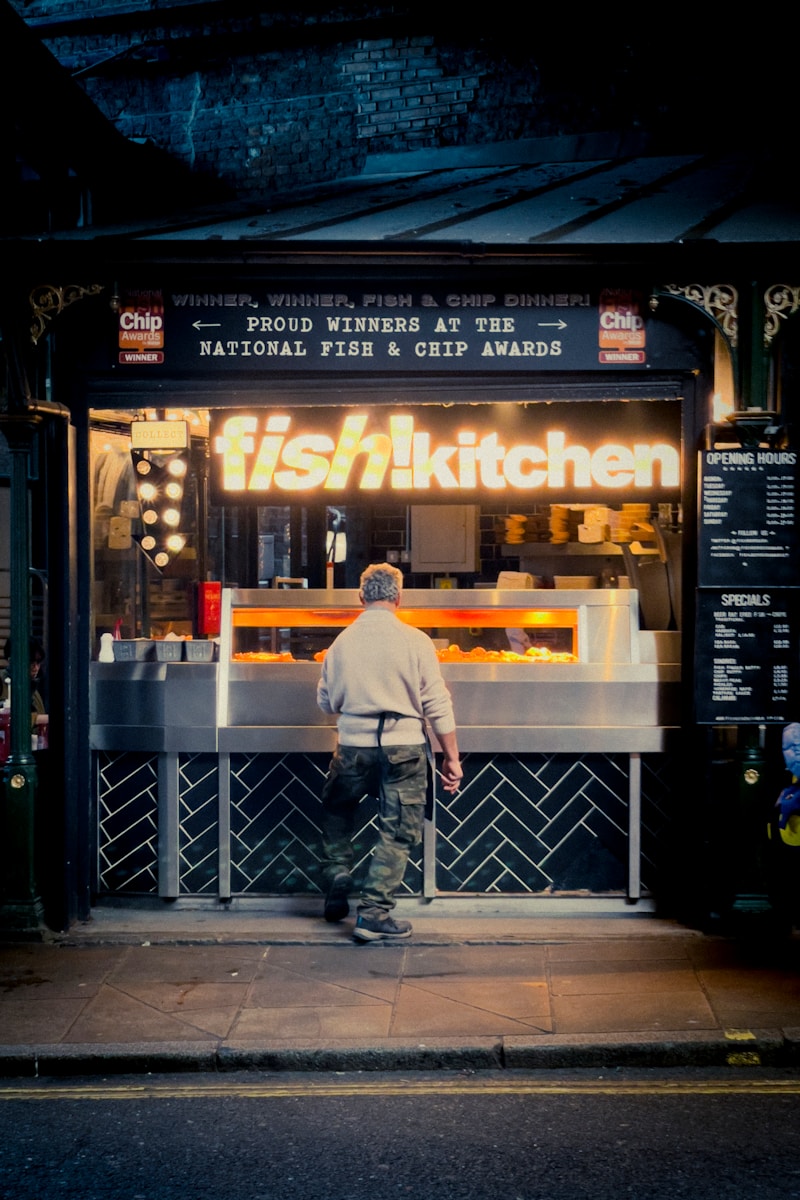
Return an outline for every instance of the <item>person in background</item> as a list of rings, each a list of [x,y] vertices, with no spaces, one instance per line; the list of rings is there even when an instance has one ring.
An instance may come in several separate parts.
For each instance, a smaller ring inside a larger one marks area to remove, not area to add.
[[[779,921],[789,930],[800,922],[800,723],[793,722],[785,726],[782,732],[782,749],[785,766],[792,780],[781,792],[771,812],[767,831],[768,841],[767,869],[769,898]]]
[[[354,936],[359,941],[404,939],[413,933],[410,922],[394,920],[395,894],[402,881],[411,848],[421,841],[432,757],[425,724],[429,722],[443,750],[442,785],[447,792],[456,792],[462,776],[452,704],[431,638],[397,618],[403,582],[401,570],[387,563],[370,565],[361,575],[359,598],[365,610],[337,636],[324,657],[316,698],[321,711],[337,716],[337,744],[322,791],[322,835],[327,889],[324,916],[331,923],[348,916],[354,854],[352,841],[358,804],[362,795],[371,794],[379,799],[378,835],[358,905]]]
[[[42,668],[45,660],[45,654],[43,646],[33,635],[29,640],[29,675],[31,691],[31,714],[42,714],[46,713],[46,707],[39,688],[41,681]],[[4,675],[0,700],[6,700],[9,694],[10,681],[7,668]],[[7,639],[4,648],[4,656],[7,662],[10,662],[11,650],[11,639]]]

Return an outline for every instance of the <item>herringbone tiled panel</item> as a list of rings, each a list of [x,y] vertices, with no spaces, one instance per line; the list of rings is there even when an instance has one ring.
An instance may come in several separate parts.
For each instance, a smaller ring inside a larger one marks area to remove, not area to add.
[[[99,827],[98,870],[101,891],[112,893],[156,893],[158,886],[158,756],[135,753],[109,753],[99,752],[96,761]]]
[[[445,893],[624,892],[627,884],[628,764],[627,755],[472,754],[464,755],[465,783],[454,798],[441,791],[437,805],[436,890]],[[233,895],[315,894],[320,888],[320,792],[329,756],[309,754],[231,755],[231,883]],[[98,754],[100,890],[112,893],[150,893],[158,891],[158,838],[157,755]],[[215,894],[218,886],[218,784],[216,755],[200,754],[179,756],[179,845],[167,850],[179,857],[180,894]],[[642,882],[646,891],[657,882],[669,828],[671,761],[661,754],[642,759]],[[376,801],[364,798],[355,842],[357,878],[362,872],[373,841]],[[409,864],[402,890],[407,894],[422,893],[422,854],[418,849]]]

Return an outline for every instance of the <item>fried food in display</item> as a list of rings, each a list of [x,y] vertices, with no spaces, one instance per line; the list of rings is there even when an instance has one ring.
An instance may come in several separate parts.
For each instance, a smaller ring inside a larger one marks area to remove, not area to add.
[[[238,662],[257,663],[280,663],[295,662],[299,661],[289,652],[275,652],[253,651],[251,652],[240,652],[232,654],[233,660]]]
[[[567,652],[554,652],[545,647],[531,647],[523,654],[508,650],[488,650],[479,646],[465,652],[454,643],[445,648],[437,651],[438,660],[443,663],[520,663],[557,662],[577,662],[577,656]]]

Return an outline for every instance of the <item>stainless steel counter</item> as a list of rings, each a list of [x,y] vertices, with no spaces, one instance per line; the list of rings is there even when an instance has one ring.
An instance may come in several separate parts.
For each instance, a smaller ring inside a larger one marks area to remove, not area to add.
[[[453,697],[461,747],[464,751],[657,752],[664,748],[666,730],[680,725],[680,664],[675,641],[668,642],[670,662],[652,662],[652,643],[643,651],[638,622],[638,597],[636,591],[611,589],[576,591],[534,590],[407,590],[400,611],[411,612],[415,624],[435,631],[474,619],[514,626],[533,610],[574,615],[578,662],[515,663],[489,662],[442,663],[442,672]],[[315,693],[319,665],[306,662],[260,664],[231,661],[235,621],[266,606],[285,612],[288,623],[299,613],[359,612],[357,592],[232,590],[223,597],[219,724],[220,750],[276,750],[290,747],[308,751],[332,749],[331,720],[316,708]]]
[[[408,591],[404,597],[404,608],[421,612],[435,629],[457,612],[496,610],[512,626],[515,613],[537,608],[576,611],[579,661],[530,663],[444,663],[441,670],[453,697],[462,750],[489,752],[657,752],[664,749],[667,731],[680,725],[680,668],[675,639],[669,642],[668,662],[641,661],[652,657],[652,645],[638,629],[636,591],[534,591]],[[329,752],[335,743],[335,723],[315,705],[320,666],[315,662],[243,662],[231,660],[232,619],[236,610],[271,608],[306,611],[351,613],[359,609],[356,592],[235,590],[226,594],[227,631],[223,628],[220,663],[93,663],[91,669],[91,746],[96,749],[238,753],[293,751]]]
[[[218,664],[192,663],[128,662],[94,663],[90,666],[90,745],[92,749],[111,750],[138,750],[152,752],[191,752],[216,751],[218,745],[216,719]]]
[[[359,612],[356,592],[298,590],[225,591],[220,663],[123,662],[91,664],[91,747],[112,762],[130,753],[149,762],[122,763],[120,772],[98,770],[98,811],[119,813],[119,819],[102,825],[100,836],[105,885],[114,888],[130,873],[138,887],[143,874],[157,877],[158,895],[171,898],[193,890],[196,871],[203,891],[211,858],[216,864],[215,891],[223,899],[250,886],[250,860],[280,855],[280,837],[248,845],[250,783],[261,789],[252,802],[257,812],[273,803],[270,754],[281,758],[284,784],[299,775],[298,790],[305,797],[306,777],[320,774],[320,762],[308,763],[304,756],[329,754],[335,745],[335,723],[315,705],[320,668],[318,661],[246,661],[234,658],[234,632],[260,646],[287,639],[308,656],[310,644],[326,643]],[[498,757],[495,771],[483,772],[480,760],[502,755],[523,765],[530,755],[568,755],[583,779],[588,758],[596,754],[626,755],[625,783],[620,798],[627,811],[627,899],[641,896],[642,754],[659,754],[679,743],[681,694],[679,634],[640,632],[636,591],[476,591],[406,592],[402,612],[421,629],[480,641],[483,625],[500,645],[508,628],[539,630],[547,623],[574,640],[575,661],[464,661],[442,663],[442,672],[454,699],[460,750],[474,756],[477,774],[471,785],[479,791],[483,774],[502,779],[504,766]],[[437,895],[437,821],[426,823],[422,861],[422,894]],[[213,762],[199,762],[198,821],[184,830],[184,816],[194,804],[194,777],[184,777],[184,766],[208,754]],[[247,783],[241,786],[236,755],[249,755]],[[531,867],[532,879],[546,880],[547,863]],[[569,784],[564,805],[566,828],[571,825]],[[317,846],[308,846],[308,871],[317,858]],[[514,819],[524,820],[529,807],[524,803]],[[157,850],[151,845],[154,823],[157,827]],[[537,844],[537,831],[521,834]],[[280,788],[275,803],[282,813]]]

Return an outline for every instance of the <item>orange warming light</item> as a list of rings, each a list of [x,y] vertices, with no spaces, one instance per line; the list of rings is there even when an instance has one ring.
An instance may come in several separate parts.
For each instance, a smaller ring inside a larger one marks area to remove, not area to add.
[[[518,627],[577,628],[577,609],[496,609],[400,608],[397,615],[404,623],[420,628],[442,627],[453,628],[497,628]],[[323,609],[250,607],[233,610],[233,627],[340,628],[350,624],[364,610],[360,609]]]

